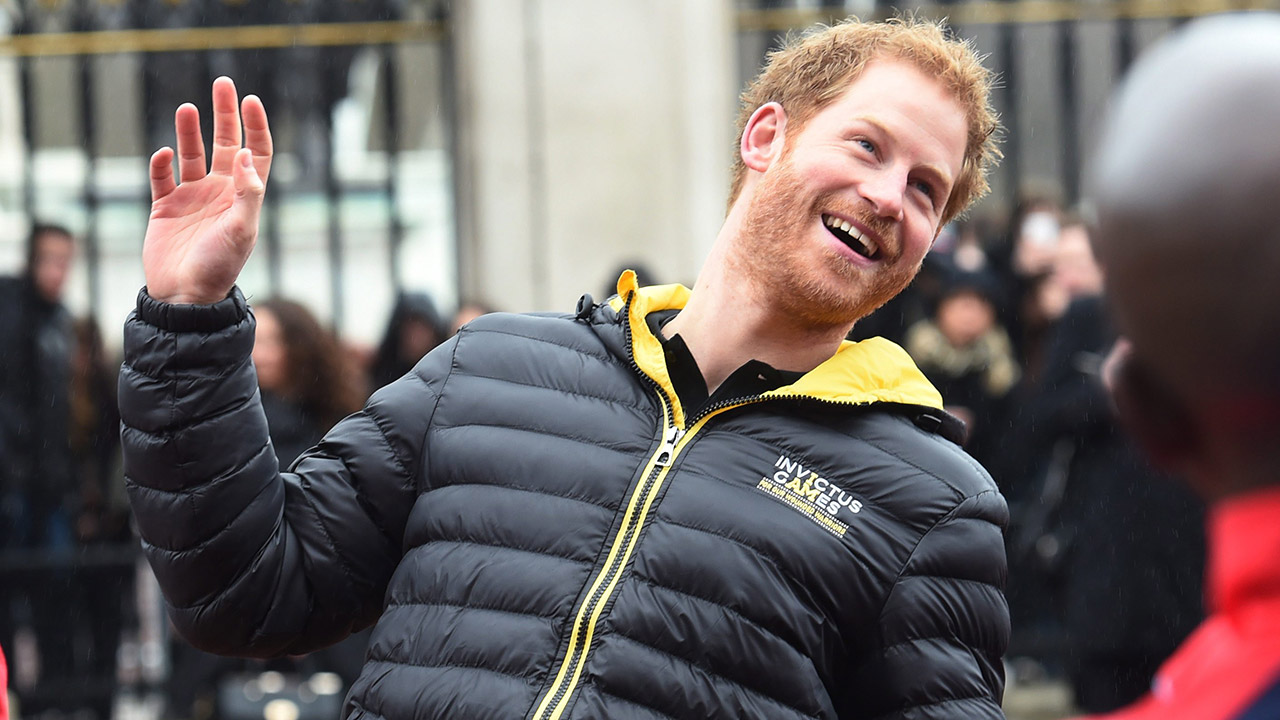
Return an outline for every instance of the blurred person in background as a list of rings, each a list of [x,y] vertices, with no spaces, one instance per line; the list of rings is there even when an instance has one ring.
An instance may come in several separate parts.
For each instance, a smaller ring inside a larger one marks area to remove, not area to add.
[[[322,327],[311,311],[296,301],[277,297],[254,302],[256,322],[255,342],[252,358],[256,369],[271,438],[281,469],[287,469],[302,452],[317,443],[327,430],[343,418],[359,410],[367,396],[364,380],[333,333]]]
[[[1020,371],[1015,361],[1009,337],[996,318],[998,281],[986,272],[968,272],[953,268],[948,276],[932,317],[915,323],[907,332],[904,347],[941,394],[948,411],[965,421],[967,428],[966,450],[985,466],[990,464],[992,453],[998,451],[1005,398],[1018,379]]]
[[[453,317],[450,328],[450,337],[456,335],[461,328],[473,320],[481,316],[496,312],[496,308],[483,301],[475,300],[465,300],[460,304]]]
[[[1053,290],[1049,281],[1063,212],[1059,191],[1055,188],[1031,182],[1021,190],[1003,233],[994,241],[987,255],[992,271],[1002,284],[1002,304],[998,309],[998,318],[1009,334],[1026,383],[1034,383],[1042,370],[1045,338],[1048,328],[1057,317],[1053,314],[1052,299],[1044,296]]]
[[[993,225],[997,222],[990,213],[979,217],[953,223],[955,238],[947,252],[952,265],[959,270],[967,272],[986,272],[999,282],[1004,282],[999,274],[1000,270],[994,262],[990,248]],[[1007,300],[1003,296],[1004,288],[1002,284],[997,290],[1000,301],[996,308],[999,320]]]
[[[1037,276],[1050,272],[1055,261],[1058,241],[1061,237],[1063,211],[1058,202],[1045,195],[1026,198],[1015,214],[1017,228],[1012,248],[1012,268],[1015,275],[1025,278]]]
[[[1103,295],[1104,282],[1102,270],[1099,266],[1090,245],[1089,229],[1081,216],[1073,214],[1064,219],[1051,265],[1053,283],[1060,298],[1061,310],[1054,310],[1051,315],[1062,316],[1072,304],[1082,302],[1088,305],[1096,305]]]
[[[7,662],[4,652],[4,648],[0,644],[0,720],[9,720],[8,676]]]
[[[1035,660],[1048,672],[1067,676],[1078,708],[1093,712],[1121,707],[1145,692],[1158,665],[1201,619],[1202,509],[1195,497],[1151,468],[1120,429],[1101,378],[1102,360],[1116,339],[1103,307],[1103,275],[1091,251],[1088,227],[1078,215],[1063,218],[1043,293],[1047,315],[1056,317],[1045,337],[1044,366],[1038,379],[1020,392],[1004,452],[999,455],[992,471],[1007,482],[1013,520],[1008,536],[1011,573],[1009,599],[1015,627],[1011,655]]]
[[[133,582],[136,558],[121,465],[116,387],[118,364],[108,359],[99,327],[91,316],[74,321],[75,345],[72,361],[70,448],[79,488],[75,512],[74,533],[84,561],[75,571],[71,591],[73,605],[59,631],[71,637],[76,649],[73,673],[84,690],[87,707],[101,720],[110,718],[116,680],[117,654],[123,629],[133,613]]]
[[[327,430],[344,418],[360,410],[368,396],[368,380],[355,363],[355,359],[335,333],[323,327],[307,307],[297,301],[274,296],[254,303],[256,321],[254,350],[251,357],[257,370],[263,409],[281,470],[289,469],[304,451],[320,442]],[[274,666],[303,677],[319,672],[333,672],[341,678],[344,690],[352,686],[363,664],[371,631],[367,629],[355,633],[336,644]]]
[[[446,326],[432,298],[424,292],[405,291],[400,293],[393,308],[370,368],[371,388],[378,389],[404,376],[429,352],[446,339]]]
[[[930,252],[925,258],[917,275],[906,289],[856,324],[850,333],[848,340],[858,341],[876,337],[882,337],[899,344],[905,344],[910,328],[933,317],[942,295],[953,278],[956,270],[968,272],[991,271],[979,234],[984,223],[965,218],[953,220],[940,231]],[[1001,294],[997,286],[996,295]]]
[[[583,296],[572,313],[483,316],[384,389],[282,473],[269,453],[249,355],[254,324],[236,280],[252,249],[273,151],[264,108],[224,78],[214,83],[215,148],[207,170],[192,106],[177,110],[178,150],[158,150],[150,166],[154,202],[142,255],[147,283],[126,326],[121,405],[134,511],[176,627],[208,650],[270,656],[312,650],[376,622],[367,664],[347,700],[348,717],[844,717],[999,718],[1008,617],[1003,597],[1005,502],[981,467],[957,446],[959,424],[903,350],[888,341],[845,342],[852,325],[909,284],[941,228],[987,191],[986,173],[998,157],[988,69],[940,24],[909,18],[817,28],[776,53],[742,98],[731,205],[695,285],[639,286],[627,271],[604,304]]]
[[[71,454],[71,376],[75,340],[72,317],[61,302],[77,248],[71,232],[62,226],[36,223],[27,237],[25,269],[20,277],[0,280],[0,430],[0,551],[26,551],[48,559],[50,553],[70,553],[74,546],[74,509],[78,486]],[[14,684],[28,714],[59,706],[60,697],[47,693],[40,697],[34,682],[48,687],[71,683],[74,660],[71,634],[66,632],[65,621],[70,609],[69,570],[54,568],[19,577],[15,574],[0,585],[0,645],[13,649],[20,627],[35,634],[34,667],[22,668]]]
[[[1053,286],[1064,308],[1047,337],[1046,366],[1039,390],[1024,418],[1040,434],[1025,447],[1050,461],[1037,476],[1037,496],[1026,508],[1040,522],[1024,524],[1014,536],[1020,553],[1035,555],[1037,561],[1061,572],[1054,598],[1063,629],[1063,667],[1071,683],[1077,707],[1090,713],[1112,710],[1132,702],[1147,691],[1157,668],[1202,618],[1203,506],[1195,496],[1172,478],[1154,470],[1120,428],[1101,378],[1102,361],[1117,336],[1105,314],[1102,272],[1091,250],[1088,228],[1078,216],[1065,220],[1053,262]]]
[[[1054,342],[1061,343],[1065,336],[1086,330],[1079,317],[1064,322],[1064,315],[1074,300],[1085,300],[1080,309],[1080,317],[1090,317],[1088,307],[1097,305],[1102,286],[1101,273],[1089,250],[1087,230],[1079,216],[1071,213],[1063,217],[1055,210],[1053,225],[1060,236],[1046,243],[1054,251],[1044,260],[1036,276],[1019,278],[1021,290],[1019,320],[1022,324],[1025,340],[1033,340],[1033,344],[1022,345],[1019,363],[1023,373],[1011,399],[1011,407],[1022,414],[1055,384],[1047,376],[1055,371],[1048,368],[1053,354],[1063,361],[1061,350],[1050,349]],[[1037,472],[1033,466],[1051,456],[1044,448],[1029,449],[1023,440],[1015,440],[1010,444],[1019,452],[1004,457],[993,472],[1002,483],[1016,495],[1025,485],[1025,476]],[[1011,418],[1016,421],[1009,428],[1016,436],[1036,431],[1023,419]],[[1098,350],[1094,347],[1092,365],[1095,370],[1100,364]],[[1086,325],[1097,333],[1103,330],[1093,322]]]
[[[1123,83],[1111,109],[1091,168],[1090,190],[1098,217],[1095,247],[1106,274],[1109,305],[1124,341],[1117,344],[1104,370],[1122,420],[1152,460],[1179,475],[1208,503],[1207,619],[1159,669],[1148,693],[1137,703],[1108,717],[1118,720],[1259,720],[1280,718],[1280,452],[1280,224],[1276,211],[1280,204],[1280,94],[1259,90],[1280,86],[1280,15],[1245,13],[1195,20],[1142,56]],[[1112,602],[1114,589],[1099,588],[1098,605]],[[1165,611],[1153,601],[1147,612]]]
[[[116,393],[117,364],[108,358],[99,326],[92,316],[74,320],[75,348],[72,361],[71,394],[71,453],[80,487],[75,527],[77,539],[86,544],[131,542],[129,515],[119,451],[119,418]]]
[[[69,231],[57,225],[35,224],[28,237],[25,270],[20,278],[0,278],[0,336],[6,341],[0,355],[0,448],[5,460],[0,470],[0,486],[5,494],[6,521],[0,531],[5,548],[49,544],[66,546],[71,538],[66,499],[74,493],[74,474],[69,454],[71,368],[74,343],[73,319],[61,301],[75,253],[75,243]]]

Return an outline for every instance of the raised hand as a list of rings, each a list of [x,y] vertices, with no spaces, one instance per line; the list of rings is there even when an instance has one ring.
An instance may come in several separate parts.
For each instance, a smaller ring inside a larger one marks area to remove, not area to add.
[[[273,152],[267,116],[260,99],[250,94],[238,106],[236,88],[230,79],[222,76],[213,82],[214,141],[211,162],[207,170],[198,110],[188,102],[175,111],[179,180],[175,181],[173,170],[174,151],[167,146],[154,153],[149,164],[152,205],[144,242],[143,263],[148,292],[156,300],[184,304],[210,304],[225,298],[253,249],[257,237],[259,216]],[[241,126],[242,116],[244,133],[243,148]]]

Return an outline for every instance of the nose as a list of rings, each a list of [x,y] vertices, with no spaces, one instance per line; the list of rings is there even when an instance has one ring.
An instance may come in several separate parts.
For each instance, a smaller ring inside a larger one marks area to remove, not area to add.
[[[878,216],[897,221],[903,220],[904,210],[904,198],[907,187],[905,172],[893,167],[883,167],[864,180],[860,188],[861,194],[873,207]]]

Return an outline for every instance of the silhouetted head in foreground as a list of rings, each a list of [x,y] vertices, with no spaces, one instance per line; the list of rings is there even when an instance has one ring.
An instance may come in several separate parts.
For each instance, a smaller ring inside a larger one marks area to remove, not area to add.
[[[1093,160],[1091,194],[1098,213],[1095,247],[1107,274],[1107,291],[1118,326],[1132,346],[1114,356],[1113,390],[1125,420],[1157,461],[1183,473],[1204,496],[1214,499],[1280,481],[1280,285],[1280,57],[1280,16],[1256,14],[1214,17],[1192,23],[1141,59],[1125,82],[1110,112],[1103,140]]]

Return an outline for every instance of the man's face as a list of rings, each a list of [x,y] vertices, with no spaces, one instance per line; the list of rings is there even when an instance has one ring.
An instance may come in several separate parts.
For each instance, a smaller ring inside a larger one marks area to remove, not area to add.
[[[976,291],[964,290],[949,295],[941,300],[936,314],[937,326],[949,343],[955,348],[966,348],[975,342],[995,326],[995,314],[994,309],[988,300]]]
[[[50,302],[60,302],[74,255],[74,244],[70,238],[60,233],[46,232],[37,237],[31,272],[32,281],[41,297]]]
[[[1062,229],[1053,260],[1054,281],[1061,285],[1071,299],[1101,295],[1103,288],[1103,274],[1093,254],[1087,229],[1080,225],[1072,225]]]
[[[847,325],[871,312],[903,289],[915,275],[936,234],[948,198],[962,167],[968,127],[961,106],[940,84],[907,62],[885,59],[871,62],[840,98],[811,118],[801,129],[788,128],[784,153],[761,175],[747,209],[736,269],[772,289],[783,310],[803,324]]]

